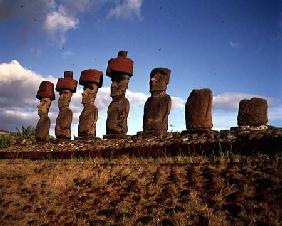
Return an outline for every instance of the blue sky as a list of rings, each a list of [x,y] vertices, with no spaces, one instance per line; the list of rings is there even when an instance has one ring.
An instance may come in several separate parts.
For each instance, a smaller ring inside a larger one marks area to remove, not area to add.
[[[214,96],[213,121],[215,129],[235,127],[239,100],[256,96],[267,98],[269,103],[269,124],[282,127],[282,0],[276,0],[168,0],[80,0],[76,1],[64,0],[59,1],[55,0],[0,0],[0,87],[2,91],[0,101],[0,124],[3,128],[11,130],[22,124],[37,124],[35,92],[41,80],[48,77],[55,82],[58,77],[62,77],[64,70],[73,70],[77,80],[81,71],[88,68],[95,68],[105,72],[108,59],[116,56],[119,50],[128,50],[128,56],[134,60],[134,74],[129,84],[129,98],[131,102],[131,109],[129,117],[129,133],[133,134],[142,129],[143,105],[149,93],[149,73],[155,67],[169,67],[172,71],[167,93],[173,96],[174,106],[169,118],[170,130],[180,131],[185,129],[184,112],[184,104],[192,89],[207,87],[212,89]],[[97,104],[100,109],[100,116],[97,127],[99,137],[105,132],[106,109],[110,100],[109,93],[110,79],[105,77],[104,88],[99,92]],[[76,134],[77,118],[81,110],[80,93],[74,95],[72,104],[75,114],[73,134]],[[53,125],[57,112],[57,103],[53,102],[51,112]]]

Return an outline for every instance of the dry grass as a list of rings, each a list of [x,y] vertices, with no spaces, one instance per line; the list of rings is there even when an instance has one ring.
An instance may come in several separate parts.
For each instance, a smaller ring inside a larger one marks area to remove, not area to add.
[[[55,160],[34,161],[26,160],[0,160],[0,225],[222,225],[278,225],[282,220],[282,155],[270,156],[263,155],[251,156],[230,156],[222,155],[218,157],[206,157],[200,156],[148,159],[124,158],[112,160],[103,159]]]

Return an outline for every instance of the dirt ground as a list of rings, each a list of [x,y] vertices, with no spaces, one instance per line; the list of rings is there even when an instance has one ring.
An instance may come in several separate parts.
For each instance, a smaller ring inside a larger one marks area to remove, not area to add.
[[[133,158],[125,157],[113,159],[94,158],[90,159],[52,160],[22,160],[18,159],[0,160],[0,225],[161,225],[264,225],[279,225],[282,220],[282,155],[278,154],[270,156],[259,154],[251,156],[229,155],[204,157],[200,155],[156,158]]]

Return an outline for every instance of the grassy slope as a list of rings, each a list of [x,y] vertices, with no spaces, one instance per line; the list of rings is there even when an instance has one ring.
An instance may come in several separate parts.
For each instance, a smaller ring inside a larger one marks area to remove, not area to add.
[[[21,160],[0,160],[0,225],[158,225],[278,225],[282,220],[282,156],[278,155],[270,157],[264,155],[250,156],[222,156],[211,158],[199,156],[168,158],[146,159],[126,158],[111,160],[100,159],[60,160],[43,160],[39,161]]]

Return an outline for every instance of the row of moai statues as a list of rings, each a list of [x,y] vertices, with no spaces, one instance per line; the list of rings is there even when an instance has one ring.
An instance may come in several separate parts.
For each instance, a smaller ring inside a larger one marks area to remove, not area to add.
[[[133,74],[133,61],[127,57],[127,51],[119,51],[117,58],[113,58],[108,61],[108,66],[106,71],[106,75],[111,78],[111,94],[112,100],[108,108],[106,126],[106,134],[103,138],[125,138],[128,130],[127,119],[130,107],[129,101],[125,96],[129,81]],[[168,128],[168,118],[171,108],[171,98],[166,92],[170,77],[171,70],[159,67],[152,70],[150,74],[150,91],[151,95],[147,100],[144,107],[143,124],[143,131],[136,134],[144,136],[151,135],[156,135],[167,132]],[[88,69],[81,72],[79,84],[83,86],[82,100],[83,108],[79,118],[78,131],[78,139],[98,139],[96,136],[96,123],[98,119],[98,110],[95,105],[95,101],[98,90],[103,84],[103,72],[95,69]],[[195,89],[189,95],[185,108],[186,131],[182,132],[199,131],[209,131],[213,128],[212,119],[212,101],[213,97],[211,89]],[[55,133],[57,139],[71,139],[71,126],[73,114],[69,106],[74,92],[75,94],[78,83],[73,77],[72,71],[64,71],[64,78],[59,78],[55,89],[60,94],[58,102],[59,112],[56,120]],[[239,128],[266,126],[268,121],[267,114],[267,101],[261,98],[253,98],[250,100],[242,100],[239,104],[239,110],[237,119]],[[38,108],[39,120],[36,127],[36,141],[43,142],[49,141],[50,120],[48,114],[51,103],[55,99],[54,84],[48,81],[42,81],[36,96],[40,101]]]

